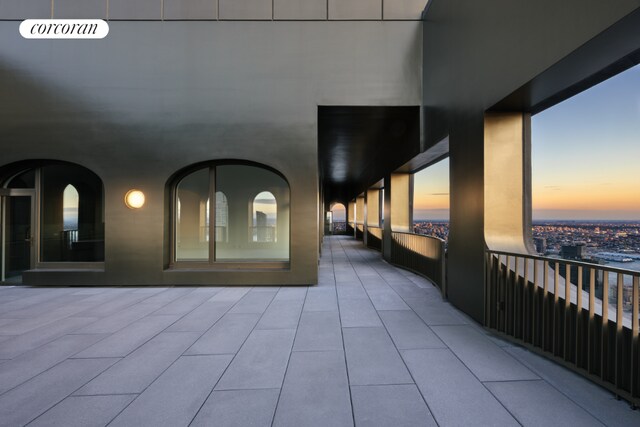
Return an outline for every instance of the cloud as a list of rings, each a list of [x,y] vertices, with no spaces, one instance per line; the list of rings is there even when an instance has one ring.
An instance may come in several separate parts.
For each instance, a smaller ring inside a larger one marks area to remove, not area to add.
[[[449,196],[449,193],[430,193],[430,195],[435,196]]]

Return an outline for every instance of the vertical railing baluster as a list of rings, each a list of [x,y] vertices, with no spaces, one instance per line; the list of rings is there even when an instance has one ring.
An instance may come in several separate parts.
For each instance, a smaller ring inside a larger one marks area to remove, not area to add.
[[[589,373],[594,373],[594,367],[595,363],[594,359],[595,355],[594,345],[595,323],[595,281],[596,269],[593,267],[590,268],[589,289],[589,307],[588,322],[587,363],[587,369]]]
[[[607,272],[605,271],[603,275],[603,283],[602,306],[601,338],[600,347],[600,363],[601,365],[600,376],[602,380],[606,380],[607,374],[607,367],[608,359],[607,355],[608,341],[608,310],[609,288],[609,277]]]
[[[528,342],[528,328],[530,316],[530,311],[527,306],[528,298],[527,298],[529,290],[528,272],[529,270],[529,260],[527,257],[523,257],[524,267],[524,272],[523,274],[524,278],[522,298],[522,313],[521,317],[522,327],[522,337],[523,341]]]
[[[571,297],[571,264],[566,263],[565,266],[565,281],[564,306],[563,310],[564,314],[563,319],[563,331],[562,335],[563,341],[563,356],[564,360],[569,360],[570,354],[570,349],[569,345],[570,341],[570,319]]]
[[[623,289],[624,277],[622,273],[617,273],[616,290],[616,325],[614,360],[614,379],[616,388],[621,388],[621,376],[623,373],[622,360],[622,356],[623,324],[623,308],[624,304],[623,297]]]
[[[548,342],[549,333],[548,328],[549,328],[548,313],[548,279],[549,261],[545,260],[543,266],[543,289],[542,312],[542,344],[543,350],[548,350],[549,347]]]
[[[533,321],[531,324],[531,344],[536,345],[539,343],[537,335],[538,331],[538,320],[540,317],[538,311],[538,261],[534,259],[533,262],[533,301],[531,305],[531,313],[533,316]]]
[[[512,324],[513,332],[513,336],[517,338],[518,336],[518,316],[519,312],[518,301],[520,293],[520,287],[519,285],[520,281],[519,264],[520,257],[514,255],[513,266],[513,298],[512,302],[513,312],[513,319]]]
[[[560,265],[557,261],[555,263],[554,280],[553,312],[552,329],[552,354],[557,355],[558,348],[557,341],[557,330],[558,328],[557,323],[559,299],[558,295],[559,291],[559,279],[560,275],[559,270]]]
[[[582,310],[583,305],[582,296],[583,270],[583,266],[578,266],[577,273],[576,296],[576,304],[575,327],[575,339],[574,362],[578,367],[582,367],[583,363],[583,358],[582,345],[583,341],[582,336],[583,327],[582,322],[583,317]]]
[[[640,369],[640,354],[638,346],[639,334],[639,310],[640,300],[639,287],[640,277],[634,275],[633,279],[632,290],[632,326],[631,337],[632,335],[631,344],[631,393],[632,397],[640,397],[640,392],[637,388],[640,387],[640,375],[638,375],[638,369]]]

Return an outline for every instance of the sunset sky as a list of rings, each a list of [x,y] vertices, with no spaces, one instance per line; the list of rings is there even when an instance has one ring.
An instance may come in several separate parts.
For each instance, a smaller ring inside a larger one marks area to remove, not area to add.
[[[532,173],[533,219],[629,219],[640,220],[640,67],[637,66],[537,115],[532,118]]]
[[[533,220],[558,219],[582,219],[640,220],[640,65],[629,70],[537,115],[532,118],[532,180]],[[414,219],[448,219],[448,159],[416,174],[414,192]]]

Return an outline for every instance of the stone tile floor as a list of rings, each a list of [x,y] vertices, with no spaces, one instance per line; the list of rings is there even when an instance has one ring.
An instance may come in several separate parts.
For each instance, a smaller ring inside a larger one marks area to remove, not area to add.
[[[439,292],[427,280],[384,263],[378,253],[365,249],[353,239],[338,236],[326,238],[320,266],[320,284],[314,287],[144,288],[52,288],[0,287],[0,426],[271,426],[438,426],[581,425],[640,426],[640,411],[632,411],[627,403],[615,400],[611,394],[563,368],[493,336],[440,298]]]

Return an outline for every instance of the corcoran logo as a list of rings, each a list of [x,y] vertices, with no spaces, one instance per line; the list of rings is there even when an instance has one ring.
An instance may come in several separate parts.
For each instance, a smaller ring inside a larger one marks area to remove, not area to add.
[[[23,38],[30,39],[101,39],[106,37],[109,32],[109,26],[106,21],[99,19],[27,19],[20,24],[19,31]]]

